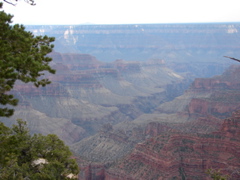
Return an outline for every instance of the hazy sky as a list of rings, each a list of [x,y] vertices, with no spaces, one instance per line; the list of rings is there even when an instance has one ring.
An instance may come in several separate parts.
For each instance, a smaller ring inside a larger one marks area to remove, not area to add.
[[[240,0],[36,0],[37,6],[31,6],[27,4],[22,0],[15,6],[12,6],[5,3],[3,9],[9,13],[14,14],[14,22],[27,25],[30,24],[75,24],[91,23],[98,24],[127,24],[131,23],[135,24],[144,23],[175,23],[198,22],[240,22]]]

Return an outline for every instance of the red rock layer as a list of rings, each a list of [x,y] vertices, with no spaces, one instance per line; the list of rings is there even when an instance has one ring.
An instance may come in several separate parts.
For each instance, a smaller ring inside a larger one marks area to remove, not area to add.
[[[237,65],[232,65],[228,70],[223,73],[223,75],[214,77],[212,78],[196,78],[192,85],[190,89],[190,91],[197,91],[195,92],[204,91],[213,91],[220,90],[240,90],[240,85],[239,81],[240,77],[240,67]]]
[[[189,104],[187,109],[188,113],[192,116],[194,115],[196,116],[211,115],[209,114],[214,115],[218,117],[225,117],[235,110],[240,108],[240,102],[234,102],[216,101],[212,101],[209,99],[205,99],[193,98]]]
[[[34,85],[30,84],[18,84],[14,86],[13,94],[19,94],[31,96],[58,96],[65,97],[69,95],[67,91],[58,83],[52,83],[47,86],[48,87],[44,87],[36,88]]]
[[[132,152],[123,159],[110,164],[101,165],[97,164],[92,164],[87,166],[83,166],[81,175],[79,179],[110,180],[149,180],[153,179],[155,180],[178,179],[202,179],[200,180],[210,179],[206,172],[209,169],[219,170],[222,174],[227,175],[232,179],[240,179],[239,169],[240,171],[240,111],[237,112],[233,113],[232,117],[225,120],[224,121],[219,131],[208,134],[192,134],[169,132],[162,135],[156,136],[149,139],[143,143],[138,143]],[[157,127],[153,128],[154,131],[150,131],[150,126],[154,126],[154,124],[149,124],[149,127],[145,131],[151,134],[160,128]]]
[[[240,85],[239,81],[240,75],[240,66],[231,66],[223,75],[210,78],[197,78],[192,84],[190,88],[187,92],[196,94],[196,97],[191,100],[186,109],[186,111],[190,116],[195,117],[212,115],[219,118],[225,118],[230,116],[232,112],[240,108]],[[206,95],[201,97],[201,94],[205,94]],[[200,97],[197,96],[200,94]]]
[[[234,113],[232,117],[225,120],[220,130],[214,133],[208,134],[200,134],[196,135],[188,134],[182,134],[176,133],[157,136],[150,139],[144,143],[137,145],[131,154],[126,157],[121,161],[105,172],[105,180],[135,179],[133,180],[168,179],[209,179],[206,171],[211,168],[219,171],[223,174],[228,174],[233,179],[239,179],[240,175],[238,172],[240,168],[240,111],[235,113]]]

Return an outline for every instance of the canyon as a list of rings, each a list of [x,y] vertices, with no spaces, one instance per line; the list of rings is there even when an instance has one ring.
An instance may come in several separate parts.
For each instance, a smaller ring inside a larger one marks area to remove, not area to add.
[[[49,25],[27,26],[27,30],[31,31],[36,35],[44,35],[53,36],[56,38],[55,45],[55,51],[63,53],[75,53],[90,54],[96,57],[98,60],[106,62],[111,62],[117,59],[121,59],[135,61],[144,61],[148,59],[163,59],[169,62],[218,62],[221,57],[225,55],[236,57],[240,56],[238,49],[240,44],[238,38],[240,27],[240,23],[211,23],[199,24],[137,24],[103,25],[57,25],[53,26]]]
[[[158,59],[141,62],[118,60],[111,63],[100,62],[95,57],[85,54],[63,54],[55,52],[49,55],[55,60],[52,65],[57,71],[56,75],[45,74],[53,83],[43,88],[36,88],[29,84],[17,83],[13,92],[20,101],[13,117],[3,120],[6,124],[11,125],[17,117],[27,121],[31,132],[44,134],[55,133],[69,145],[78,161],[81,171],[78,179],[172,179],[176,178],[207,179],[206,171],[211,168],[219,170],[224,174],[234,174],[233,178],[238,178],[238,141],[235,136],[238,131],[235,122],[227,124],[228,120],[224,120],[233,114],[232,119],[237,119],[239,113],[232,113],[239,109],[240,104],[238,100],[240,95],[239,90],[240,86],[238,81],[240,74],[240,65],[232,65],[221,75],[217,75],[210,78],[197,78],[192,82],[192,77],[177,73],[168,68],[163,60]],[[229,147],[233,145],[234,149],[230,152]],[[228,169],[228,163],[232,165]]]
[[[239,152],[240,148],[239,139],[239,132],[240,112],[236,111],[230,118],[225,119],[219,130],[212,133],[202,134],[201,133],[189,134],[172,132],[163,134],[149,139],[143,143],[138,143],[132,152],[124,158],[110,167],[105,173],[105,179],[111,180],[122,179],[204,179],[208,178],[207,170],[210,169],[220,170],[221,174],[228,174],[231,179],[240,179],[239,168]]]
[[[239,168],[240,159],[239,156],[240,140],[239,142],[240,102],[238,101],[239,93],[239,84],[238,80],[240,73],[240,66],[233,65],[221,75],[210,78],[200,78],[195,80],[184,94],[168,102],[163,103],[152,113],[142,115],[132,121],[122,123],[112,126],[107,126],[100,132],[94,136],[72,146],[72,149],[86,158],[78,158],[82,171],[78,179],[100,179],[115,180],[126,179],[133,180],[138,179],[142,180],[153,179],[209,179],[210,176],[205,172],[210,169],[214,169],[224,175],[228,175],[230,179],[240,179]]]
[[[192,23],[187,24],[130,24],[108,25],[30,25],[25,27],[36,35],[46,35],[55,37],[55,51],[62,53],[90,54],[102,62],[112,62],[120,59],[128,61],[142,61],[158,59],[164,60],[168,67],[178,73],[188,73],[196,78],[201,77],[210,77],[217,74],[221,74],[231,63],[222,56],[240,57],[239,49],[240,45],[239,39],[240,23],[235,23]]]
[[[12,92],[19,100],[19,104],[15,110],[15,115],[9,119],[8,118],[1,120],[8,125],[14,124],[14,119],[20,118],[28,121],[32,133],[55,133],[67,143],[71,144],[98,132],[104,124],[117,124],[123,121],[131,121],[142,114],[151,112],[161,103],[173,99],[172,94],[167,95],[165,90],[179,86],[178,90],[175,95],[181,94],[188,84],[181,75],[179,75],[167,67],[162,60],[157,60],[146,62],[129,62],[122,60],[118,60],[111,63],[104,63],[99,61],[91,55],[81,54],[63,54],[55,52],[49,55],[54,59],[52,66],[58,72],[54,75],[48,74],[44,75],[53,82],[50,85],[42,88],[36,88],[30,84],[17,83]],[[160,82],[158,78],[162,78]]]
[[[239,37],[240,23],[215,24],[160,24],[122,25],[28,26],[26,27],[36,35],[47,35],[56,37],[54,51],[48,55],[53,59],[51,66],[58,71],[54,75],[46,73],[44,76],[53,82],[45,87],[37,88],[30,84],[16,83],[12,92],[19,102],[14,114],[11,118],[0,118],[8,127],[15,123],[17,118],[26,120],[31,133],[56,134],[69,146],[78,162],[81,170],[79,180],[114,180],[127,179],[131,180],[170,179],[208,179],[207,170],[214,169],[235,179],[239,178],[239,155],[240,88],[240,66],[235,62],[222,56],[240,57],[239,50]]]

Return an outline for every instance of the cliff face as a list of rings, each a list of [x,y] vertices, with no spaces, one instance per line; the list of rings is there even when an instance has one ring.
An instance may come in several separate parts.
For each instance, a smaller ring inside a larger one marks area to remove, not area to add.
[[[183,115],[195,121],[194,121],[171,127],[185,133],[177,134],[173,132],[166,135],[158,136],[146,141],[142,144],[138,144],[130,155],[125,158],[122,162],[115,166],[120,169],[110,169],[109,179],[120,179],[125,176],[131,179],[169,179],[181,177],[187,179],[207,179],[205,171],[210,168],[218,170],[220,169],[221,173],[230,175],[234,180],[239,178],[238,170],[240,161],[238,153],[239,149],[239,125],[240,119],[239,117],[240,111],[234,112],[231,118],[225,119],[220,127],[221,121],[219,118],[227,118],[231,112],[240,109],[239,96],[239,75],[240,70],[239,66],[231,66],[223,75],[214,77],[209,79],[204,78],[195,80],[183,96],[176,98],[172,103],[186,102],[186,107],[179,111],[178,117]],[[156,112],[166,113],[167,112],[163,104]],[[214,129],[219,126],[219,131]],[[120,174],[113,174],[118,171]],[[123,177],[122,171],[125,173]],[[184,134],[188,132],[191,134]],[[189,100],[186,99],[190,96]],[[170,102],[166,104],[172,104]]]
[[[209,91],[220,91],[229,90],[227,91],[234,90],[239,90],[240,88],[239,77],[240,79],[240,69],[238,65],[233,65],[227,69],[221,76],[216,76],[212,78],[196,78],[194,82],[193,82],[191,86],[190,91],[193,90],[198,92]]]
[[[216,101],[212,101],[201,99],[193,98],[190,103],[187,110],[191,117],[192,116],[205,116],[211,114],[217,117],[222,118],[229,116],[229,114],[235,110],[240,108],[240,102],[226,102],[222,101],[220,102]]]
[[[217,170],[221,169],[221,173],[231,175],[233,179],[239,179],[238,168],[240,162],[238,152],[240,147],[239,134],[240,111],[233,113],[232,117],[228,118],[232,112],[240,109],[239,98],[239,86],[238,79],[240,72],[240,66],[233,66],[220,76],[216,76],[208,79],[204,78],[196,79],[185,93],[171,101],[161,104],[153,113],[143,114],[132,121],[127,123],[120,123],[112,127],[111,130],[95,134],[94,139],[89,139],[73,147],[80,153],[84,155],[90,162],[96,161],[105,163],[104,173],[100,175],[107,179],[115,180],[118,179],[172,179],[176,178],[189,179],[207,179],[206,171],[211,168]],[[85,156],[88,148],[83,149],[87,144],[91,144],[92,141],[95,147],[88,150],[88,155]],[[120,146],[118,150],[120,156],[113,155],[114,151],[114,147]],[[106,155],[102,155],[100,159],[96,158],[98,153],[100,154],[105,151]],[[93,173],[88,177],[95,177]],[[123,138],[121,142],[119,137]]]
[[[240,112],[238,111],[236,112],[234,112],[232,117],[224,120],[224,122],[220,130],[221,131],[219,131],[214,134],[220,134],[218,135],[224,136],[231,139],[232,140],[239,141],[240,139],[240,135],[239,137],[240,131],[240,120],[239,122],[240,116]]]
[[[186,90],[184,94],[176,98],[172,101],[161,104],[155,111],[155,116],[159,115],[159,118],[166,119],[166,115],[165,117],[161,116],[164,114],[169,116],[172,114],[179,114],[175,117],[171,117],[172,120],[181,119],[187,119],[191,120],[203,117],[213,116],[217,118],[223,119],[231,115],[232,112],[240,108],[239,98],[240,99],[239,83],[238,79],[239,79],[240,70],[239,66],[234,65],[228,69],[221,75],[210,78],[196,78],[190,86],[188,90]],[[143,121],[143,117],[135,120],[138,121]]]
[[[240,146],[239,136],[240,130],[240,111],[237,112],[233,113],[232,117],[225,120],[219,130],[215,132],[207,134],[194,134],[176,133],[172,132],[157,136],[149,139],[143,143],[138,143],[132,152],[123,159],[113,164],[108,168],[102,166],[100,169],[96,170],[96,165],[93,165],[96,174],[99,174],[107,180],[116,180],[127,179],[131,180],[169,179],[208,179],[209,175],[206,174],[206,170],[211,169],[219,170],[223,174],[228,175],[233,179],[239,179],[240,155],[239,156]],[[93,172],[86,177],[92,178]],[[93,168],[87,167],[88,171]]]
[[[157,59],[145,62],[129,62],[122,60],[117,60],[112,63],[105,63],[98,61],[95,57],[85,54],[63,54],[55,52],[49,55],[53,58],[52,67],[58,71],[55,75],[45,74],[45,77],[51,80],[51,84],[45,87],[37,88],[30,84],[23,84],[19,82],[16,84],[12,93],[20,100],[19,105],[16,109],[16,115],[11,118],[12,120],[21,118],[29,122],[29,125],[34,125],[31,129],[35,132],[47,134],[48,133],[55,132],[54,123],[59,118],[59,125],[56,129],[61,129],[66,125],[66,131],[69,135],[56,130],[57,134],[70,144],[76,142],[89,135],[93,135],[99,131],[103,125],[107,123],[116,124],[123,121],[130,121],[142,114],[152,112],[160,103],[170,100],[173,96],[166,96],[166,90],[169,84],[178,84],[182,86],[176,91],[175,96],[182,92],[187,83],[184,82],[184,78],[166,67],[164,61]],[[35,113],[38,120],[44,118],[49,122],[50,128],[41,128],[37,129],[37,126],[31,123]],[[9,125],[13,122],[6,119],[2,119]],[[80,133],[73,131],[73,133],[69,132],[76,127]]]
[[[240,69],[238,66],[233,66],[227,70],[223,75],[215,77],[208,79],[203,78],[201,79],[196,79],[192,84],[192,85],[188,91],[201,94],[202,93],[210,92],[209,97],[199,98],[193,98],[190,102],[188,106],[187,110],[189,114],[194,115],[200,114],[205,115],[211,114],[217,117],[222,118],[229,116],[231,112],[240,108],[240,104],[239,100],[240,96],[240,85],[239,81]]]

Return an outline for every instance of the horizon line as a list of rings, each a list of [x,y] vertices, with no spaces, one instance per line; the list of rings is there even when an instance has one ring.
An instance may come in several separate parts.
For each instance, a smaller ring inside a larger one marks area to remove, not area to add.
[[[233,21],[231,22],[179,22],[173,23],[175,22],[171,23],[173,22],[167,23],[118,23],[114,24],[106,23],[101,23],[103,24],[99,23],[95,24],[96,23],[88,23],[72,24],[22,24],[25,26],[80,26],[78,25],[82,26],[87,25],[85,26],[90,25],[168,25],[183,24],[181,25],[188,24],[240,24],[240,21]]]

